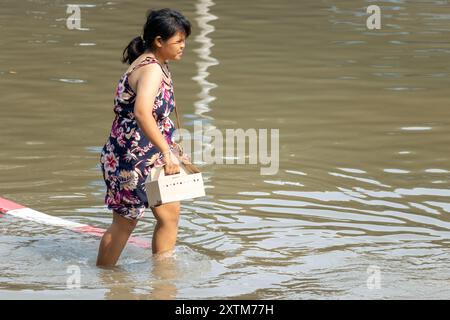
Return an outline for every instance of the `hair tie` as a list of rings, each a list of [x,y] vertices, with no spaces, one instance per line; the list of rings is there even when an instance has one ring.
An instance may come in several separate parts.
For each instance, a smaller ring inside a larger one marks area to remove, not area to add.
[[[140,34],[140,37],[144,45],[145,45],[145,41],[142,34],[141,36]]]

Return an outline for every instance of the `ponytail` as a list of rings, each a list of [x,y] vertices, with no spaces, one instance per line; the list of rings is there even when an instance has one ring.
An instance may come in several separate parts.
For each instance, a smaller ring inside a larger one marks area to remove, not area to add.
[[[144,53],[146,49],[145,47],[143,37],[139,36],[133,39],[124,50],[123,52],[123,56],[121,60],[124,63],[131,65],[132,62],[137,59],[140,55]]]

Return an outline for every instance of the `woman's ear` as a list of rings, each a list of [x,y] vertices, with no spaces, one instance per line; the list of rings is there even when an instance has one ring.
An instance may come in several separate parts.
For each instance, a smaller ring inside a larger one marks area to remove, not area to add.
[[[163,40],[162,40],[161,36],[157,36],[155,39],[155,43],[157,47],[161,48],[163,44]]]

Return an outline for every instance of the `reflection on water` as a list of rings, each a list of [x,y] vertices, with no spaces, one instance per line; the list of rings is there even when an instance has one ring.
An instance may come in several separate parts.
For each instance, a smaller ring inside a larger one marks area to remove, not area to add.
[[[136,283],[133,278],[133,274],[128,270],[121,267],[116,267],[112,269],[107,269],[101,270],[99,275],[100,279],[100,284],[107,289],[104,299],[154,299],[171,300],[176,298],[177,290],[175,282],[180,276],[178,272],[176,262],[174,257],[170,257],[163,259],[152,259],[145,263],[152,263],[152,268],[148,271],[148,277],[155,278],[151,281],[149,280],[142,282]]]
[[[190,132],[195,120],[202,120],[204,130],[235,128],[269,128],[280,129],[280,170],[274,176],[261,176],[259,165],[210,165],[199,162],[208,188],[206,197],[183,202],[176,256],[158,262],[149,251],[127,246],[116,268],[105,270],[94,267],[99,239],[48,226],[35,224],[5,215],[0,217],[0,298],[35,298],[142,299],[237,298],[241,299],[358,298],[450,298],[450,290],[441,284],[449,280],[450,210],[449,122],[448,118],[449,54],[450,8],[446,1],[385,1],[379,4],[382,14],[382,30],[367,30],[365,8],[374,1],[258,1],[257,5],[240,1],[199,0],[191,3],[154,1],[153,7],[176,7],[190,18],[194,28],[182,61],[171,64],[180,109]],[[99,151],[111,126],[113,90],[125,67],[118,62],[124,45],[139,31],[135,24],[147,9],[147,1],[136,1],[132,8],[123,3],[94,1],[82,8],[82,31],[69,31],[65,26],[65,4],[52,2],[4,0],[0,38],[11,45],[1,51],[0,80],[3,96],[9,103],[0,114],[6,125],[0,127],[0,195],[45,213],[105,228],[112,219],[103,204],[104,186],[98,164]],[[137,227],[134,235],[150,240],[155,221],[150,211]],[[67,266],[76,265],[81,268],[81,288],[67,289]],[[368,271],[373,266],[381,268],[381,289],[367,287]],[[198,135],[207,149],[210,141]],[[24,27],[34,31],[23,33]]]
[[[207,78],[210,73],[206,70],[211,67],[220,64],[218,60],[211,56],[211,49],[214,45],[212,40],[209,34],[215,31],[215,27],[209,23],[215,20],[218,17],[210,13],[210,7],[214,5],[214,2],[209,0],[199,0],[196,6],[196,12],[197,16],[196,19],[199,29],[199,34],[195,37],[195,41],[201,45],[200,48],[193,50],[198,53],[199,58],[196,64],[198,68],[197,74],[193,79],[201,86],[201,91],[198,96],[201,99],[195,103],[195,113],[200,116],[211,110],[209,106],[216,98],[210,95],[211,90],[217,87],[217,85],[208,81]]]
[[[179,246],[171,256],[151,256],[146,254],[143,260],[142,253],[134,252],[124,257],[120,265],[110,269],[100,269],[98,286],[106,289],[104,298],[109,299],[149,299],[170,300],[178,298],[178,288],[189,287],[193,281],[197,281],[210,271],[210,264],[206,257],[202,256],[183,246]]]
[[[199,0],[196,4],[196,20],[199,30],[198,34],[194,39],[201,46],[193,51],[198,54],[198,60],[196,61],[197,71],[197,75],[193,78],[199,85],[201,90],[198,96],[198,100],[194,102],[194,110],[195,116],[192,116],[192,121],[188,123],[192,128],[194,122],[202,121],[202,131],[196,132],[193,138],[196,143],[201,142],[201,147],[198,152],[193,154],[193,161],[197,164],[203,162],[202,156],[205,150],[212,149],[210,134],[217,127],[213,125],[214,118],[207,114],[211,111],[210,104],[217,98],[211,94],[211,90],[218,86],[214,83],[208,81],[208,77],[211,73],[207,70],[220,62],[211,55],[211,49],[214,45],[211,35],[214,32],[215,28],[211,23],[218,18],[211,13],[211,9],[214,5],[214,2],[210,0]],[[213,188],[209,181],[209,177],[206,175],[206,189]]]

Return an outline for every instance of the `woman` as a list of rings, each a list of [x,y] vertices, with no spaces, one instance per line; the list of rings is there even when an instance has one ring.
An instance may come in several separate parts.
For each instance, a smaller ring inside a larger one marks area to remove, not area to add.
[[[181,59],[186,40],[191,32],[190,22],[179,12],[167,8],[155,11],[150,11],[143,29],[143,35],[133,39],[124,50],[122,62],[130,65],[119,81],[114,100],[115,117],[109,138],[103,148],[100,159],[103,176],[107,187],[105,202],[113,213],[113,221],[103,236],[100,244],[97,261],[97,266],[114,266],[127,242],[132,231],[148,206],[144,183],[152,167],[164,165],[164,170],[167,175],[179,173],[177,158],[170,151],[175,147],[172,137],[175,126],[168,116],[174,109],[175,105],[172,80],[167,61]],[[152,242],[152,252],[156,254],[171,251],[175,245],[177,234],[180,209],[180,202],[173,202],[151,208],[157,222],[154,230]]]

